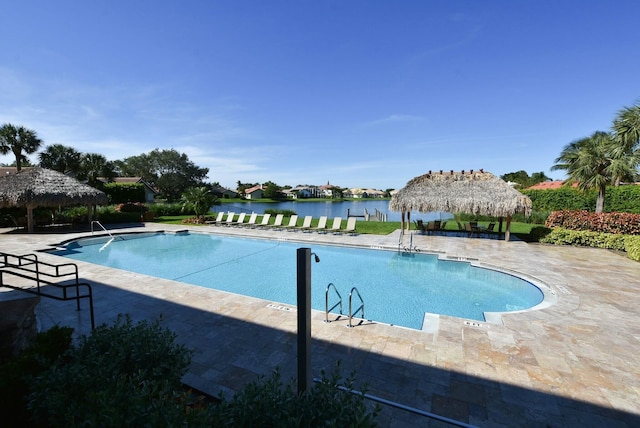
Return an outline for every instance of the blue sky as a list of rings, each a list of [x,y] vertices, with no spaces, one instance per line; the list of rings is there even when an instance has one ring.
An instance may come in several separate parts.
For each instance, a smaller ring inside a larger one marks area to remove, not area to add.
[[[636,0],[438,1],[220,1],[20,0],[3,6],[0,30],[0,123],[12,123],[34,129],[47,145],[59,143],[115,160],[159,149],[176,149],[209,171],[209,180],[234,188],[236,183],[273,181],[281,185],[330,183],[346,187],[400,188],[413,177],[431,170],[484,169],[498,175],[520,170],[563,178],[563,173],[549,170],[565,144],[599,130],[609,130],[618,110],[640,101],[640,55],[637,27],[640,5]],[[12,163],[12,157],[0,156],[0,163]]]

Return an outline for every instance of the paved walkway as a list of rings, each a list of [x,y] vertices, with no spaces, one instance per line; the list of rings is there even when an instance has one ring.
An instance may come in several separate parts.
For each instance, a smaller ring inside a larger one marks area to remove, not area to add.
[[[501,323],[480,323],[444,316],[435,316],[425,332],[373,323],[348,330],[345,322],[323,323],[324,313],[312,312],[313,353],[312,360],[314,376],[332,369],[339,359],[346,374],[355,368],[359,385],[366,381],[369,393],[410,406],[476,425],[491,427],[536,426],[640,427],[640,265],[617,253],[596,249],[546,246],[482,239],[415,235],[412,244],[420,250],[442,253],[442,257],[460,257],[517,272],[548,285],[557,302],[543,309],[501,316]],[[256,299],[79,262],[81,277],[94,285],[96,322],[109,323],[120,313],[130,313],[134,319],[155,319],[161,315],[163,323],[178,333],[180,341],[197,350],[184,382],[212,394],[229,393],[279,366],[285,378],[296,375],[296,309]],[[248,235],[301,241],[305,247],[321,242],[398,249],[399,231],[388,236],[366,235],[351,236],[220,227],[193,227],[198,232]],[[30,253],[88,233],[23,234],[0,229],[0,252]],[[43,328],[58,323],[69,325],[84,333],[89,326],[87,310],[75,311],[74,303],[42,300],[38,315]],[[381,426],[443,426],[429,420],[385,408],[379,418]],[[183,230],[188,228],[147,223],[145,228],[133,227],[122,232],[146,230]],[[59,263],[67,260],[50,254],[40,254],[42,260]]]

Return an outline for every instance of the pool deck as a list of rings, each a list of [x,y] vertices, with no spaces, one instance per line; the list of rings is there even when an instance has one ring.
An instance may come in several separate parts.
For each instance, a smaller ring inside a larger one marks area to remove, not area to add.
[[[312,365],[314,378],[323,370],[330,371],[340,359],[345,375],[356,369],[357,386],[367,383],[370,394],[481,427],[568,427],[640,427],[640,265],[617,253],[598,249],[550,246],[474,238],[413,235],[413,246],[423,252],[438,252],[444,257],[461,257],[522,274],[548,285],[558,302],[543,309],[502,315],[502,323],[475,322],[444,316],[433,316],[425,332],[371,322],[349,329],[344,319],[324,324],[324,312],[312,312]],[[184,378],[185,383],[211,394],[228,394],[278,367],[285,378],[296,375],[296,311],[294,307],[85,263],[77,261],[81,278],[93,284],[96,323],[111,323],[119,313],[129,313],[134,320],[162,318],[162,322],[177,333],[179,341],[195,349],[192,365]],[[265,230],[223,226],[189,227],[148,223],[116,231],[121,232],[190,230],[230,235],[252,236],[301,242],[301,247],[312,247],[317,242],[397,249],[400,234],[354,236]],[[91,234],[84,232],[17,233],[9,229],[0,229],[0,251],[16,254],[32,253],[70,239]],[[75,303],[42,299],[37,312],[42,329],[57,323],[75,327],[78,332],[89,332],[89,310],[75,311]],[[434,421],[385,407],[379,417],[380,426],[447,426]],[[61,264],[69,260],[41,252],[39,259]],[[409,238],[405,236],[403,246],[409,246]]]

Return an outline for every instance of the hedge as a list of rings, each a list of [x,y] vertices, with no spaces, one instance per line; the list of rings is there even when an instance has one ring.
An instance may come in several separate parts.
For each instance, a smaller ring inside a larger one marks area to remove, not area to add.
[[[617,234],[594,232],[590,231],[570,230],[563,228],[555,228],[538,242],[559,245],[563,245],[584,246],[622,251],[625,251],[627,236]]]
[[[140,183],[106,183],[103,190],[109,198],[110,203],[115,204],[130,202],[145,202],[145,192],[144,185]]]
[[[558,227],[567,229],[630,235],[640,235],[640,214],[621,213],[617,212],[613,213],[593,213],[586,211],[571,211],[566,210],[552,212],[547,219],[545,227],[554,228]]]
[[[532,201],[534,211],[540,211],[573,210],[585,210],[592,211],[595,209],[597,194],[595,190],[584,192],[571,187],[564,187],[554,190],[522,190],[521,192],[529,197]],[[606,188],[605,202],[604,207],[604,212],[617,212],[640,213],[640,186],[636,185],[624,185],[620,186],[610,186]]]

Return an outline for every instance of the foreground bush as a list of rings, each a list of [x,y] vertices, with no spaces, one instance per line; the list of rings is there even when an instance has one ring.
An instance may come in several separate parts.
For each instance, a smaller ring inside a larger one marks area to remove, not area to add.
[[[309,393],[298,395],[294,388],[294,381],[284,385],[278,372],[269,378],[259,380],[248,385],[231,399],[209,404],[195,398],[180,382],[190,363],[192,351],[175,342],[176,334],[160,326],[159,322],[149,323],[145,321],[134,324],[129,317],[120,316],[112,326],[102,325],[95,329],[90,336],[84,336],[60,358],[49,359],[38,377],[30,376],[23,397],[30,389],[29,404],[32,418],[28,426],[67,427],[116,427],[223,426],[234,427],[279,426],[306,427],[325,426],[374,427],[377,408],[369,410],[362,396],[336,391],[336,385],[352,388],[352,379],[342,383],[337,367],[332,376],[328,377],[323,373],[321,382],[314,385]]]
[[[328,377],[323,371],[321,382],[315,383],[310,392],[298,395],[295,389],[295,381],[283,385],[279,372],[275,372],[270,378],[264,378],[248,385],[230,400],[221,402],[214,410],[212,421],[214,426],[251,427],[374,427],[378,408],[369,409],[362,396],[336,390],[339,385],[351,390],[353,386],[353,379],[348,379],[342,384],[338,366],[332,375]]]
[[[30,390],[30,385],[36,377],[40,375],[58,360],[71,346],[71,340],[73,329],[66,327],[60,327],[56,326],[45,332],[39,333],[36,337],[34,343],[19,356],[0,364],[0,414],[3,422],[7,426],[15,427],[30,426],[29,415],[27,407],[27,400]]]
[[[36,423],[56,427],[94,426],[108,427],[159,426],[181,425],[185,420],[185,399],[180,380],[190,362],[191,351],[181,345],[175,344],[175,334],[161,327],[158,322],[153,323],[141,322],[134,325],[129,317],[119,317],[113,326],[102,325],[95,329],[90,336],[81,337],[77,346],[71,348],[66,357],[55,364],[33,383],[30,401],[30,408]]]

